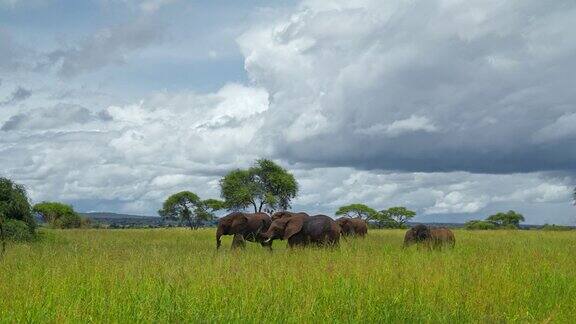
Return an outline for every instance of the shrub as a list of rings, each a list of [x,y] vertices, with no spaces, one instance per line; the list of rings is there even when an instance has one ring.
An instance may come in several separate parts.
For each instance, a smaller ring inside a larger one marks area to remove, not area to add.
[[[569,226],[565,226],[553,224],[545,224],[539,229],[549,231],[569,231],[573,229],[573,228]]]
[[[465,228],[469,230],[492,230],[497,228],[497,226],[493,223],[488,221],[478,220],[472,220],[465,223]]]
[[[28,225],[26,222],[19,220],[12,219],[8,219],[3,222],[3,228],[4,234],[7,240],[19,242],[25,242],[33,240],[36,236],[32,233],[31,233]]]
[[[79,228],[81,225],[81,219],[79,215],[75,213],[71,214],[63,214],[63,215],[52,222],[52,226],[55,228],[67,229],[72,228]]]

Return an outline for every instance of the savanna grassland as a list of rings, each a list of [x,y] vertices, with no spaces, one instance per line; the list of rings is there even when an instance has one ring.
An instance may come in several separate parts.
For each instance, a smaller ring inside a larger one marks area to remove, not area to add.
[[[365,239],[343,241],[339,250],[312,249],[288,250],[285,242],[275,241],[273,254],[250,242],[245,251],[229,251],[231,237],[226,237],[222,250],[215,252],[214,229],[191,230],[181,229],[153,229],[143,230],[44,230],[41,242],[11,245],[0,263],[0,322],[273,322],[504,322],[576,322],[576,232],[512,231],[456,231],[457,244],[454,250],[431,252],[414,248],[403,250],[401,244],[404,230],[372,230]]]

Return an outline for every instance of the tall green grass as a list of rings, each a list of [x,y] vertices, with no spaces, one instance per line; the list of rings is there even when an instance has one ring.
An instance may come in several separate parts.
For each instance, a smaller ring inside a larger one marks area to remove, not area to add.
[[[0,322],[287,322],[506,322],[576,322],[576,232],[508,231],[456,231],[457,244],[454,250],[428,252],[417,248],[402,249],[403,230],[374,230],[364,239],[342,241],[339,249],[286,249],[285,242],[275,241],[273,254],[251,242],[245,251],[230,251],[230,236],[220,251],[215,251],[214,230],[155,229],[151,230],[48,230],[40,243],[11,245],[0,265]]]

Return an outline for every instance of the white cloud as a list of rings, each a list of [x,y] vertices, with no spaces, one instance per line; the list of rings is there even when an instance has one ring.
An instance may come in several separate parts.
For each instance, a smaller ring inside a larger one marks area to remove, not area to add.
[[[562,139],[571,138],[576,138],[576,112],[574,113],[568,113],[561,116],[555,121],[551,124],[544,127],[534,134],[534,139],[538,142],[554,142]],[[576,110],[576,107],[573,109]]]
[[[235,167],[249,165],[255,158],[266,155],[266,147],[259,145],[259,129],[264,125],[262,115],[268,108],[268,94],[261,89],[229,84],[216,93],[200,94],[189,92],[173,94],[164,91],[133,105],[108,107],[104,112],[92,111],[80,106],[64,105],[34,109],[13,116],[4,123],[0,145],[0,155],[7,157],[0,162],[3,171],[30,186],[34,200],[48,199],[118,201],[124,202],[116,207],[126,211],[127,206],[149,208],[132,212],[147,213],[173,190],[182,189],[195,190],[204,197],[218,197],[217,184],[213,182],[215,175]]]
[[[365,129],[361,129],[356,132],[368,135],[377,135],[382,134],[386,135],[390,137],[395,137],[399,136],[403,134],[416,132],[421,131],[430,133],[438,131],[438,129],[427,117],[413,115],[409,117],[410,118],[395,121],[390,124],[386,125],[378,124],[371,126]]]
[[[458,191],[453,191],[446,193],[440,191],[434,192],[438,196],[434,205],[425,209],[425,214],[454,213],[474,213],[479,211],[488,205],[487,196],[474,197],[470,197]]]

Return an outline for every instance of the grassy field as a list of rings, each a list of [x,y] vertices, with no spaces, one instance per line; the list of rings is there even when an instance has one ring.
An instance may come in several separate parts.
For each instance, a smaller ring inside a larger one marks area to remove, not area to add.
[[[236,322],[506,322],[576,322],[576,232],[508,231],[456,231],[457,245],[453,251],[430,252],[413,248],[401,250],[403,231],[395,230],[371,231],[366,239],[344,241],[338,250],[305,249],[289,251],[285,242],[276,241],[273,254],[250,242],[246,251],[229,251],[230,236],[224,242],[224,249],[215,252],[214,230],[156,229],[152,230],[45,230],[41,243],[11,245],[0,265],[0,322]]]

